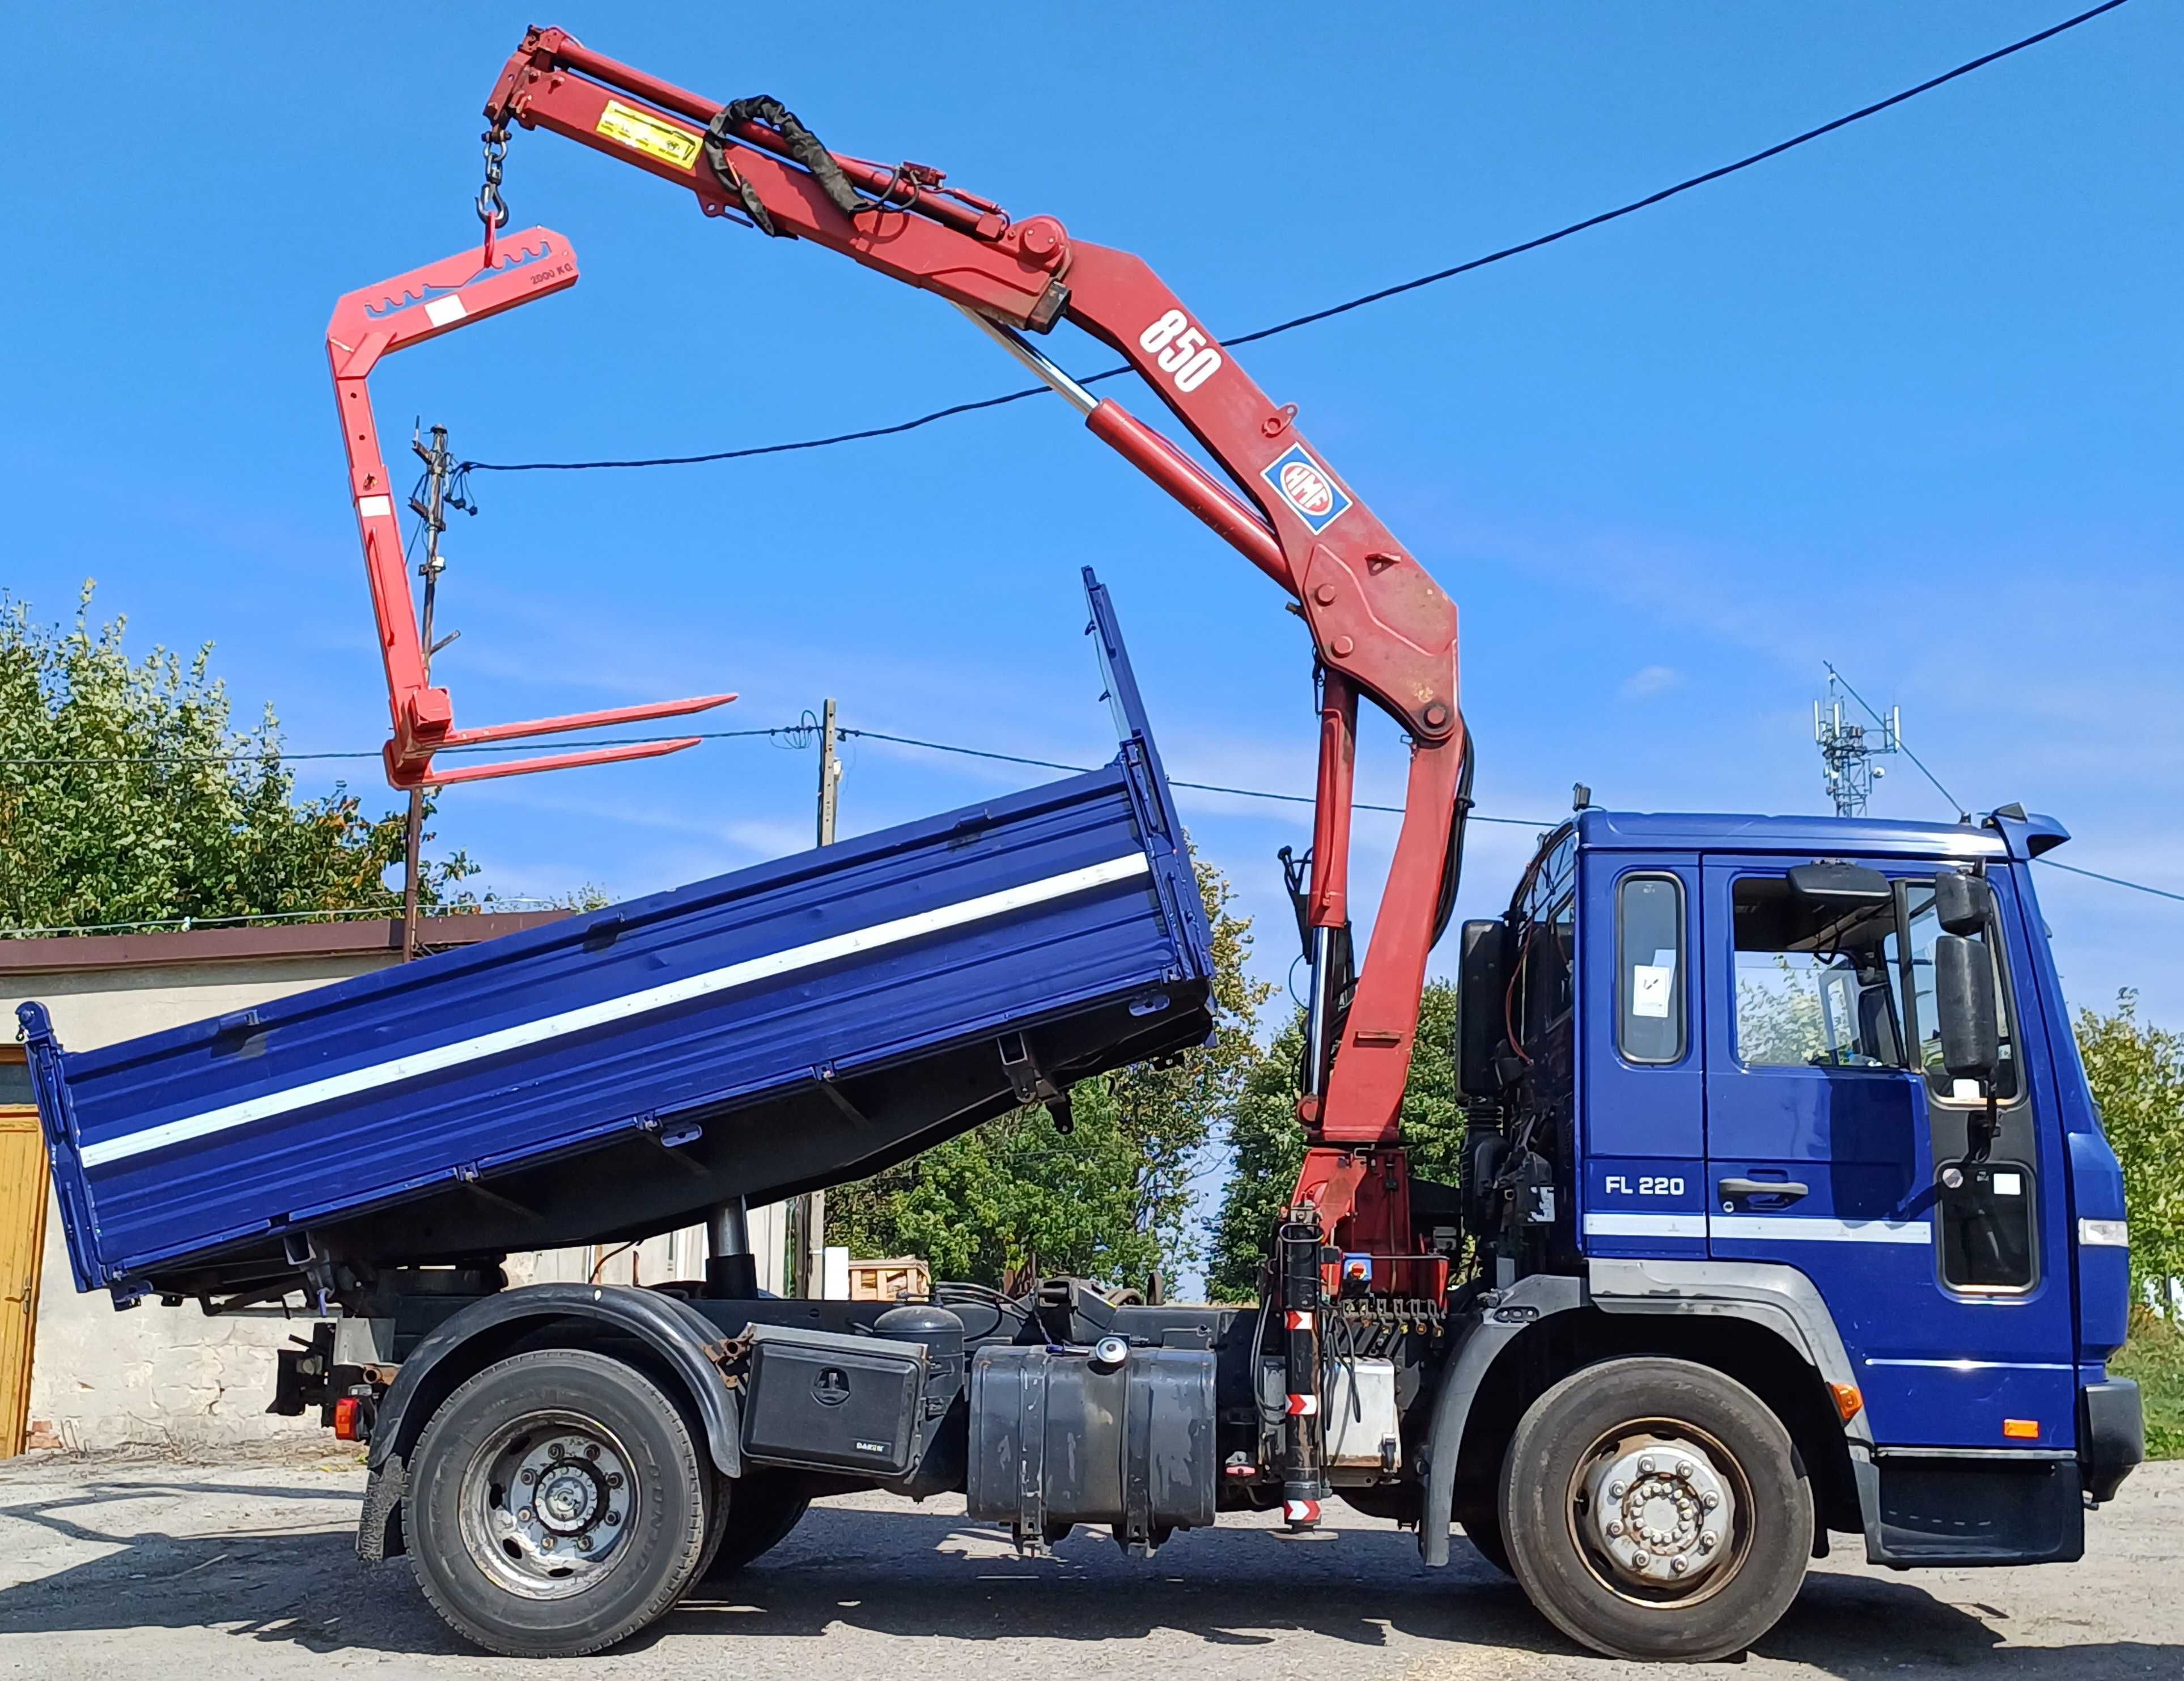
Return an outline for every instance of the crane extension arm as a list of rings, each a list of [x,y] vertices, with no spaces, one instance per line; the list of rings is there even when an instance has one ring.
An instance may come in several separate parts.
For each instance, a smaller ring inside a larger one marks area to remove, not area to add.
[[[1299,1115],[1315,1144],[1297,1197],[1334,1226],[1374,1205],[1355,1245],[1412,1253],[1400,1156],[1370,1172],[1369,1152],[1393,1152],[1429,950],[1440,930],[1466,743],[1458,709],[1456,610],[1448,597],[1295,430],[1295,408],[1274,404],[1139,258],[1073,237],[1051,216],[1015,220],[994,204],[947,186],[940,171],[919,164],[883,165],[827,152],[776,101],[752,98],[725,107],[588,50],[560,29],[532,28],[504,67],[485,109],[495,136],[512,124],[558,133],[691,191],[706,214],[749,220],[770,234],[802,238],[954,303],[1082,413],[1089,429],[1145,473],[1295,598],[1323,666],[1319,761],[1308,908],[1314,964],[1312,1045]],[[1374,929],[1333,1055],[1339,943],[1346,927],[1357,702],[1362,694],[1397,720],[1412,743],[1403,821]],[[1064,373],[1028,338],[1067,319],[1123,356],[1234,481],[1232,489],[1112,399],[1100,400]]]
[[[431,648],[425,645],[412,599],[395,493],[382,451],[368,382],[384,357],[572,287],[577,279],[577,260],[567,239],[549,229],[534,227],[495,248],[491,228],[484,255],[461,253],[343,297],[330,320],[326,342],[349,470],[350,491],[365,561],[389,701],[391,732],[382,752],[391,786],[414,788],[658,756],[697,745],[698,737],[584,749],[495,763],[439,766],[436,754],[511,742],[541,735],[633,723],[705,710],[734,700],[734,694],[716,694],[512,723],[458,728],[449,692],[430,681]]]

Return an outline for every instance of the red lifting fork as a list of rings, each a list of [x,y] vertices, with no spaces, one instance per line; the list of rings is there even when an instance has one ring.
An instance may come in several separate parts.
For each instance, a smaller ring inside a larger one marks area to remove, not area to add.
[[[498,242],[490,259],[482,261],[476,248],[343,297],[328,324],[327,348],[388,687],[393,734],[382,750],[388,782],[403,789],[656,756],[697,745],[698,737],[595,749],[443,770],[433,768],[433,754],[443,749],[691,714],[732,702],[734,694],[717,694],[482,727],[457,729],[448,690],[431,685],[412,599],[393,486],[381,454],[367,379],[381,357],[572,286],[579,277],[573,248],[564,235],[535,226]]]

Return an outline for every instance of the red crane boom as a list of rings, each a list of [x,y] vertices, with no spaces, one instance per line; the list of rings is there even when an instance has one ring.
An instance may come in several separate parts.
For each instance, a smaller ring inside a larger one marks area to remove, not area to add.
[[[1142,259],[1072,237],[1050,215],[1017,220],[922,164],[887,165],[827,152],[777,101],[754,98],[724,106],[591,51],[559,28],[532,28],[503,70],[485,108],[493,140],[513,125],[558,133],[692,192],[705,214],[742,218],[777,236],[800,237],[954,303],[1082,413],[1089,429],[1153,479],[1290,595],[1312,634],[1321,669],[1319,763],[1306,912],[1314,968],[1310,1054],[1299,1115],[1312,1143],[1294,1205],[1343,1250],[1374,1256],[1373,1289],[1384,1294],[1437,1297],[1446,1263],[1424,1255],[1412,1230],[1397,1119],[1413,1045],[1428,953],[1446,917],[1466,738],[1459,713],[1456,610],[1447,595],[1295,428],[1295,407],[1274,404]],[[1365,960],[1343,1009],[1357,705],[1361,694],[1392,716],[1409,736],[1411,759],[1401,828]],[[1226,485],[1112,399],[1095,397],[1053,364],[1031,340],[1067,320],[1121,354],[1229,477]]]

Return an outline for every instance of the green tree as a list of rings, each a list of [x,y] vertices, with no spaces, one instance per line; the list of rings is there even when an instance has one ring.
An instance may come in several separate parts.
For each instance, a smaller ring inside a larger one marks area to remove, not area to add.
[[[232,729],[226,689],[209,671],[209,643],[188,660],[159,646],[136,661],[124,649],[124,619],[94,625],[87,583],[72,628],[33,621],[28,604],[0,594],[0,928],[138,927],[164,921],[363,908],[398,911],[401,895],[383,879],[404,855],[404,814],[372,817],[341,784],[323,799],[297,799],[270,707],[255,729]],[[421,896],[426,904],[444,904],[474,867],[460,851],[421,872]]]
[[[2075,1021],[2076,1037],[2092,1091],[2101,1109],[2104,1132],[2123,1166],[2129,1219],[2134,1299],[2168,1316],[2175,1313],[2174,1287],[2184,1278],[2184,1036],[2139,1021],[2136,991],[2123,989],[2111,1014],[2081,1009]]]
[[[1142,1064],[1079,1083],[1072,1091],[1075,1130],[1060,1136],[1043,1107],[1022,1108],[869,1179],[828,1191],[829,1236],[865,1255],[922,1255],[939,1276],[1016,1289],[1042,1275],[1077,1274],[1112,1283],[1139,1282],[1156,1266],[1170,1275],[1198,1256],[1192,1181],[1222,1122],[1233,1113],[1258,1053],[1255,1038],[1259,1009],[1273,989],[1247,977],[1250,922],[1230,910],[1231,891],[1218,870],[1201,861],[1195,870],[1213,935],[1215,1031],[1212,1042],[1162,1065]]]
[[[1306,1142],[1295,1114],[1304,1037],[1304,1015],[1299,1010],[1270,1045],[1249,1066],[1228,1129],[1233,1165],[1213,1225],[1208,1292],[1217,1300],[1251,1300],[1257,1293],[1259,1268],[1268,1234],[1295,1184]],[[1412,1170],[1418,1177],[1455,1183],[1459,1176],[1464,1120],[1458,1103],[1454,1055],[1457,999],[1453,985],[1436,980],[1426,986],[1401,1114],[1401,1133]]]

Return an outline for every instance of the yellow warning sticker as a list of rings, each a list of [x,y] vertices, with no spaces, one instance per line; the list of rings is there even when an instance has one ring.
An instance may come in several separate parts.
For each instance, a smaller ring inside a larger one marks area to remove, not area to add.
[[[633,149],[662,159],[684,170],[693,170],[701,150],[701,136],[610,98],[596,125],[596,132]]]

